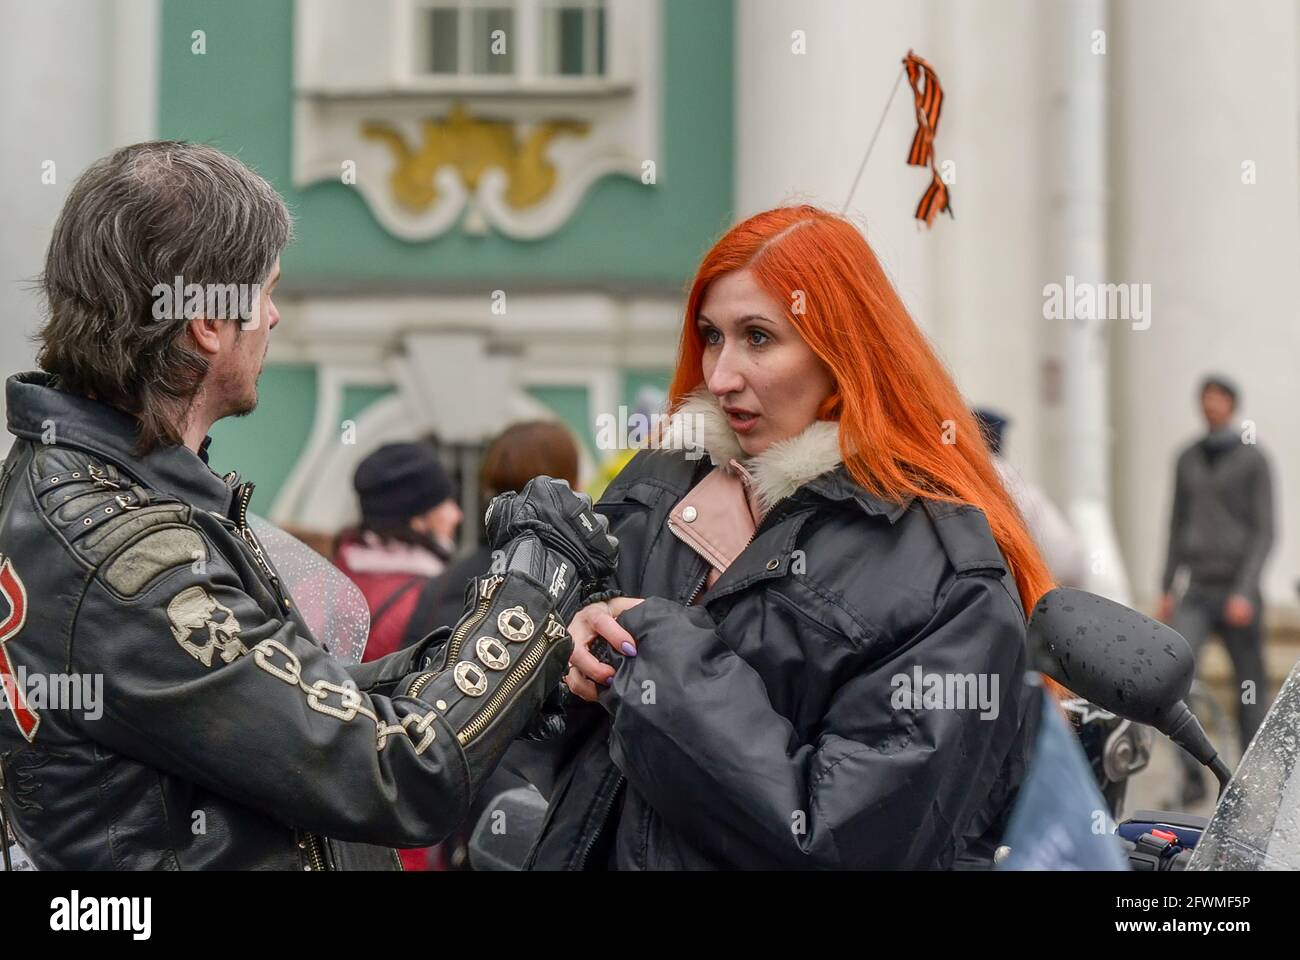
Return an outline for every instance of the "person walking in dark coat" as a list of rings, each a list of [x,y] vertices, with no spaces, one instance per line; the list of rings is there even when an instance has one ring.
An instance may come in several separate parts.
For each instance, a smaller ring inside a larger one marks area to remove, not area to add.
[[[1261,614],[1260,575],[1274,540],[1274,507],[1269,463],[1251,436],[1233,422],[1239,395],[1236,386],[1222,376],[1209,376],[1203,381],[1199,397],[1208,432],[1182,450],[1176,465],[1167,557],[1164,569],[1159,615],[1186,638],[1195,653],[1211,633],[1219,634],[1232,661],[1238,687],[1238,720],[1241,748],[1245,750],[1263,718],[1267,705]],[[1206,794],[1201,765],[1184,752],[1183,805],[1195,804]],[[1174,595],[1174,581],[1182,568],[1189,570],[1189,584],[1180,599]]]

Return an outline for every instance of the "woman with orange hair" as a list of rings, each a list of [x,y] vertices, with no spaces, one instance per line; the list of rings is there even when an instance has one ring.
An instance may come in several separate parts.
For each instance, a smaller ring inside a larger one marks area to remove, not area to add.
[[[1031,698],[1025,694],[1025,612],[1053,584],[1001,482],[967,405],[911,318],[862,235],[846,220],[810,206],[771,209],[733,227],[705,257],[689,294],[677,368],[669,393],[674,425],[655,450],[642,451],[611,484],[598,506],[622,544],[616,597],[584,608],[569,627],[576,644],[566,685],[574,696],[547,818],[529,862],[536,869],[845,868],[942,868],[988,865],[1023,773]]]

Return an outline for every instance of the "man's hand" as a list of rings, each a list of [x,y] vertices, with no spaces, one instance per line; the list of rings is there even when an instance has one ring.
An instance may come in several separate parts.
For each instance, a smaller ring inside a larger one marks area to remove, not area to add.
[[[497,550],[523,534],[535,534],[548,549],[557,552],[574,566],[580,579],[591,584],[598,583],[613,574],[617,561],[617,539],[609,534],[609,519],[594,512],[590,496],[573,492],[566,481],[541,476],[529,481],[520,493],[504,493],[492,500],[485,516],[489,545]]]
[[[501,494],[490,503],[485,518],[490,547],[505,549],[504,571],[521,570],[543,585],[553,599],[555,609],[562,622],[568,622],[588,598],[612,576],[617,560],[617,540],[608,533],[608,519],[593,512],[589,496],[574,493],[566,482],[540,477],[530,480],[521,493]]]
[[[1240,594],[1233,594],[1228,597],[1223,610],[1223,616],[1226,623],[1233,627],[1245,627],[1252,623],[1255,615],[1254,606],[1250,599]]]
[[[570,666],[565,682],[571,692],[582,699],[595,702],[597,698],[598,685],[608,685],[615,673],[615,668],[592,654],[591,646],[603,640],[624,656],[635,656],[637,652],[635,638],[615,620],[623,613],[644,601],[638,598],[618,597],[605,602],[593,603],[581,609],[569,624],[568,629],[575,645],[569,660]]]

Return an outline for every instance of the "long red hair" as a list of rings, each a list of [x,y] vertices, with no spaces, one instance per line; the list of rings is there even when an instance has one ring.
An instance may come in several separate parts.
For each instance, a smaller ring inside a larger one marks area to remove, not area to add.
[[[703,343],[696,320],[708,286],[721,275],[748,268],[769,296],[787,307],[786,316],[834,377],[835,390],[818,411],[819,419],[838,420],[841,452],[847,472],[862,488],[886,500],[900,501],[905,494],[980,507],[1016,582],[1026,613],[1055,584],[993,465],[982,433],[951,377],[910,316],[864,237],[850,221],[812,206],[777,207],[734,225],[705,256],[689,292],[676,370],[669,389],[670,409],[703,383]]]

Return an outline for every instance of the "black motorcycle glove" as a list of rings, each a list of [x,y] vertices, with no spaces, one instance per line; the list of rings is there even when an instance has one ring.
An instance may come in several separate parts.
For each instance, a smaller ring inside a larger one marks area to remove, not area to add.
[[[506,568],[528,569],[534,577],[540,574],[557,603],[557,614],[567,624],[593,593],[608,589],[617,561],[618,540],[609,533],[609,519],[596,513],[588,496],[573,492],[565,481],[539,477],[530,481],[521,492],[501,494],[490,503],[485,519],[489,543],[494,549],[508,543]],[[517,549],[514,541],[531,533],[545,548],[546,557],[540,557],[529,548]]]
[[[408,683],[402,693],[431,702],[462,744],[475,787],[496,766],[509,743],[520,735],[551,737],[563,730],[563,693],[560,682],[573,646],[566,628],[594,583],[610,578],[617,560],[617,540],[608,534],[608,521],[594,513],[588,496],[575,494],[566,483],[542,477],[531,480],[520,494],[505,494],[492,501],[485,517],[489,546],[503,553],[495,572],[472,581],[467,590],[467,609],[444,645],[431,656],[425,671]]]

